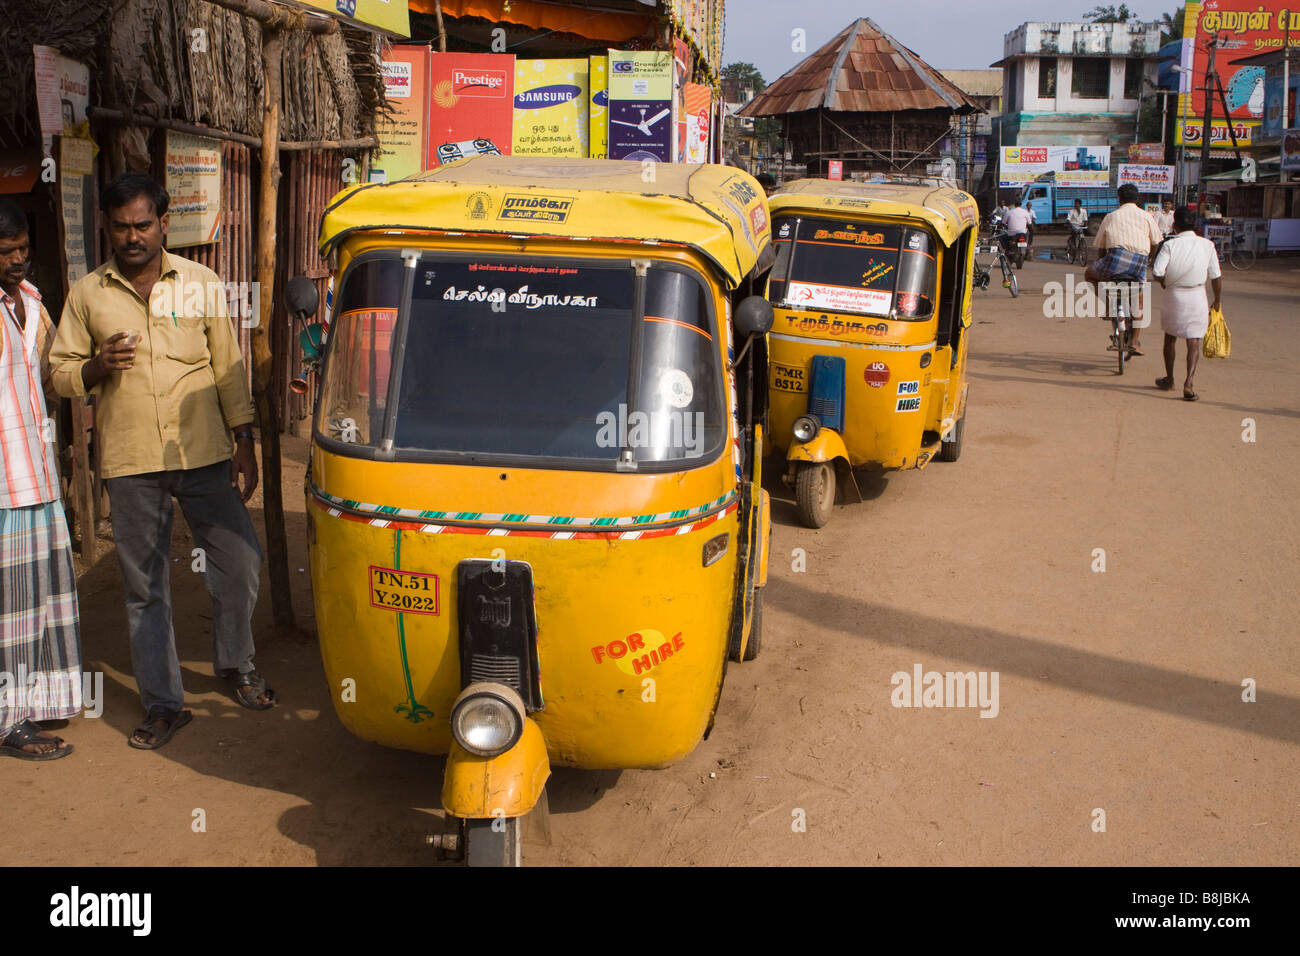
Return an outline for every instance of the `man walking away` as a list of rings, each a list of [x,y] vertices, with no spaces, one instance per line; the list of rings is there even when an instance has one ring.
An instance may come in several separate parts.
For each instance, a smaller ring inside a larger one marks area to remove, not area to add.
[[[215,673],[229,682],[237,703],[254,710],[271,708],[277,696],[254,668],[251,617],[258,593],[261,551],[245,504],[258,483],[251,425],[254,416],[242,360],[227,313],[224,284],[206,267],[163,250],[169,201],[167,192],[147,176],[127,173],[105,187],[101,200],[114,256],[71,288],[51,355],[56,389],[67,396],[96,393],[102,469],[110,495],[113,529],[126,595],[133,667],[147,716],[128,742],[139,749],[159,748],[192,717],[183,707],[184,695],[172,621],[169,575],[173,496],[179,502],[204,562],[204,582],[213,600],[213,652]],[[242,495],[235,483],[243,475]]]
[[[9,199],[0,199],[0,467],[4,471],[0,492],[0,672],[6,686],[0,688],[0,754],[27,760],[50,760],[65,756],[74,749],[61,738],[44,733],[38,722],[60,720],[77,715],[82,707],[81,670],[77,596],[71,544],[61,503],[52,420],[46,406],[47,360],[54,329],[36,288],[26,279],[30,251],[27,216]]]
[[[1194,215],[1187,207],[1180,207],[1174,214],[1175,236],[1165,242],[1156,256],[1152,271],[1165,291],[1162,302],[1161,323],[1164,334],[1163,354],[1166,374],[1155,383],[1162,391],[1174,388],[1174,364],[1177,338],[1186,339],[1186,376],[1183,391],[1184,401],[1196,401],[1198,397],[1193,382],[1208,324],[1210,310],[1220,308],[1222,286],[1221,271],[1215,247],[1210,240],[1197,236],[1194,231]],[[1207,277],[1210,281],[1214,296],[1212,304],[1207,303],[1205,288]]]

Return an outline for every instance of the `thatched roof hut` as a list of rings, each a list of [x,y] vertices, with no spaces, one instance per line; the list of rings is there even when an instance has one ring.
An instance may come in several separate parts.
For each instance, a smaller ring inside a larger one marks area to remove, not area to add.
[[[156,120],[168,119],[250,136],[260,134],[262,109],[261,32],[255,20],[203,0],[42,0],[38,3],[14,4],[6,13],[6,30],[0,33],[0,140],[17,146],[39,137],[32,44],[55,47],[62,55],[90,65],[94,103],[99,108]],[[343,23],[340,29],[320,36],[296,29],[289,39],[283,72],[282,138],[298,141],[352,139],[373,135],[373,118],[384,106],[383,88],[372,34]]]

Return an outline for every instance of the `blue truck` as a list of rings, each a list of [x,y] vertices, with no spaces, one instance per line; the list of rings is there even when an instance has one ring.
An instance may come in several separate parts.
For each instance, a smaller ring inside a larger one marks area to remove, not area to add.
[[[1086,188],[1058,187],[1050,174],[1024,186],[1019,197],[1021,201],[1028,200],[1037,224],[1042,225],[1065,222],[1067,214],[1073,207],[1075,199],[1080,199],[1091,220],[1096,219],[1117,208],[1118,201],[1115,189],[1110,187]]]

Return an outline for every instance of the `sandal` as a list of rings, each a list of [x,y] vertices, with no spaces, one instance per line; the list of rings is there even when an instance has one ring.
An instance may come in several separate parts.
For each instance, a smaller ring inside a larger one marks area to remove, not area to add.
[[[1183,394],[1183,401],[1193,402],[1199,400],[1199,396],[1194,389],[1190,390],[1185,388]]]
[[[72,745],[64,743],[62,738],[44,733],[38,725],[29,719],[17,724],[0,743],[0,754],[26,760],[41,761],[57,759],[68,755],[74,749]],[[22,748],[30,745],[53,743],[56,749],[42,752],[27,751]]]
[[[127,743],[133,748],[149,750],[158,749],[167,743],[179,729],[192,721],[192,713],[188,710],[172,711],[160,706],[151,708],[142,724],[134,730]]]
[[[232,685],[235,698],[242,706],[252,710],[269,710],[278,700],[277,694],[255,670],[245,673],[232,670],[222,673],[222,678]],[[264,694],[266,698],[265,701],[258,702]]]
[[[1139,349],[1130,347],[1128,353],[1128,358],[1137,357],[1144,357],[1145,353]]]
[[[1155,384],[1157,388],[1168,391],[1173,389],[1175,382],[1174,378],[1171,376],[1166,376],[1155,380]]]

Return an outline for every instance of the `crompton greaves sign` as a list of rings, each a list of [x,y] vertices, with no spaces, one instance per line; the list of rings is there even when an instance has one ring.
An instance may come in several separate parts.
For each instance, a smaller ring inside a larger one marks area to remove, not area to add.
[[[1118,168],[1117,187],[1128,183],[1133,184],[1143,193],[1173,194],[1175,167],[1164,165],[1138,164],[1121,164]]]
[[[1110,146],[1013,146],[1002,147],[999,186],[1014,187],[1033,182],[1046,173],[1054,173],[1056,185],[1066,187],[1103,188],[1110,185]]]

